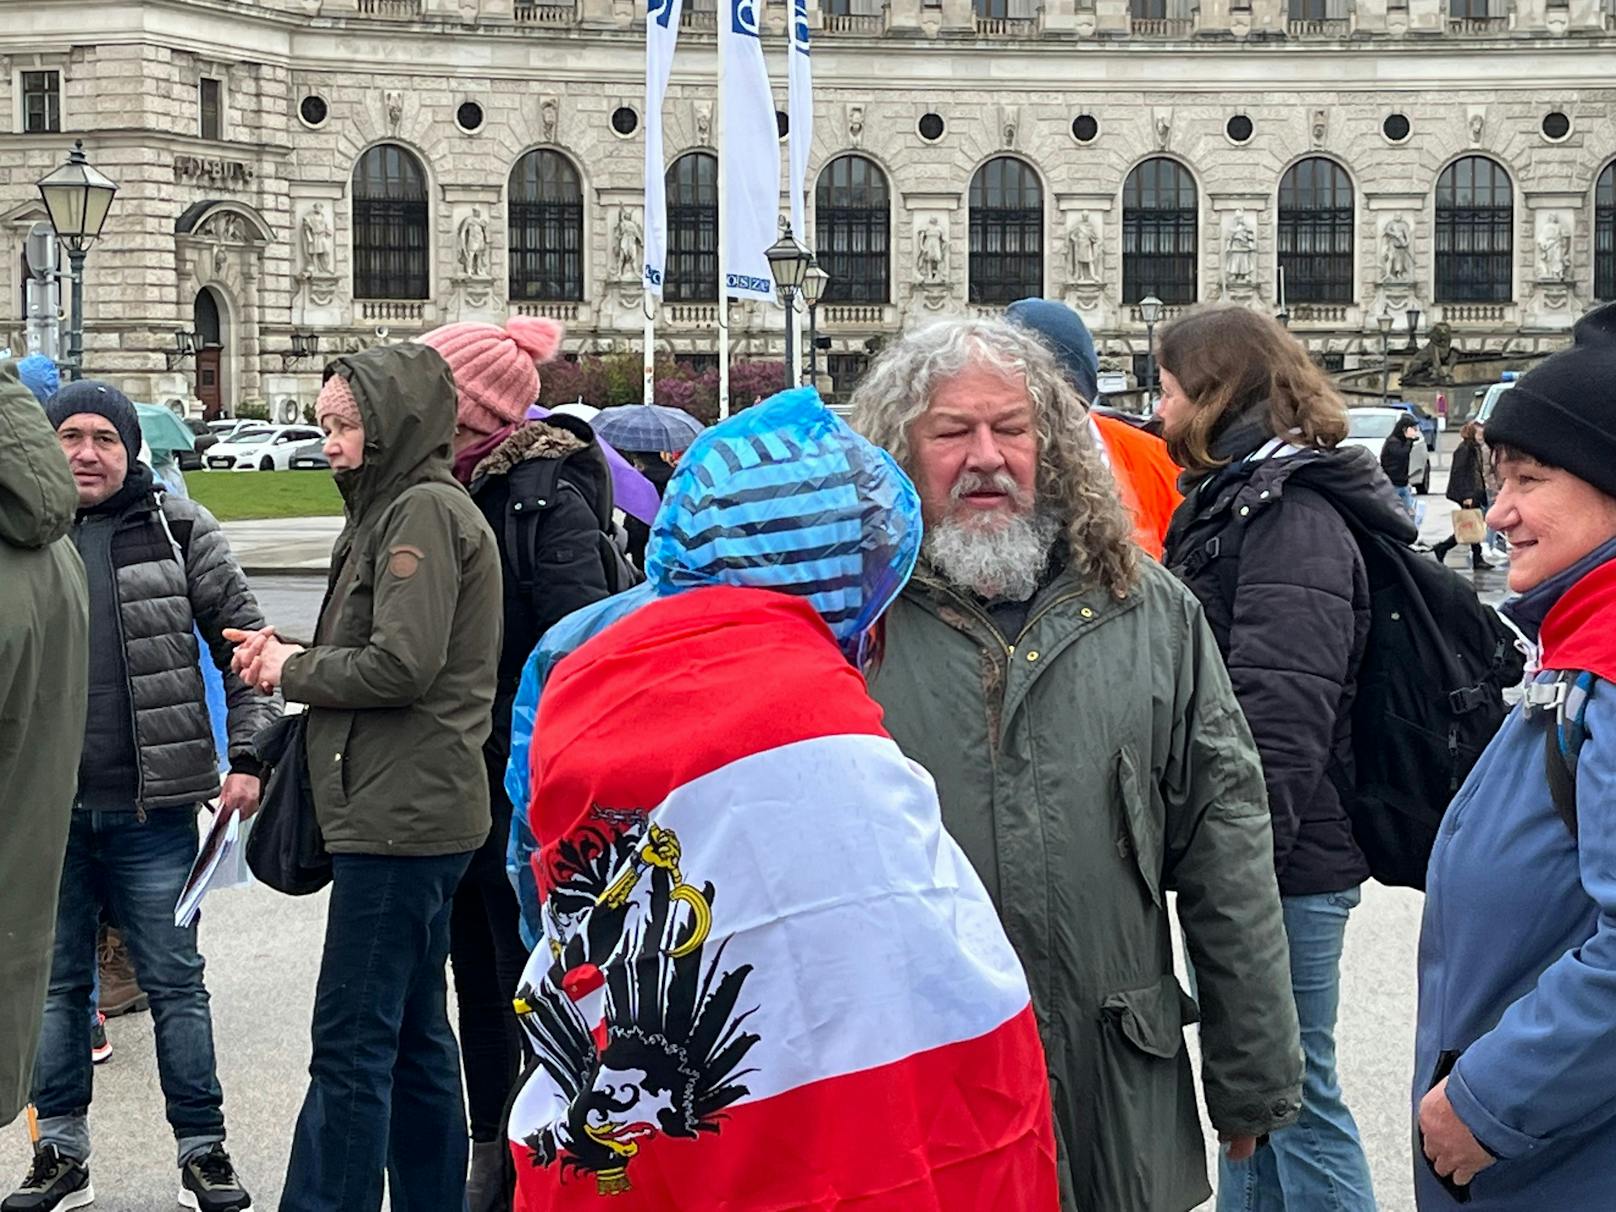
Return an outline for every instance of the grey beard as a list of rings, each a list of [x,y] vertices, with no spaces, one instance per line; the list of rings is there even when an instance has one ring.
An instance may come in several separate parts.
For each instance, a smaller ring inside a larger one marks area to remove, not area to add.
[[[1033,597],[1061,529],[1060,521],[1042,506],[1034,511],[1014,513],[1006,523],[994,528],[975,527],[951,516],[927,530],[923,548],[931,568],[952,585],[970,591],[987,600],[1023,602]]]

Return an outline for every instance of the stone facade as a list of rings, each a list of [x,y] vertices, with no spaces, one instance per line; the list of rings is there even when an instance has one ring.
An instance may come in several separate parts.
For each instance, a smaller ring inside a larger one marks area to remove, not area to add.
[[[1046,0],[1037,18],[978,18],[968,0],[889,0],[880,14],[829,16],[811,0],[817,90],[810,191],[821,166],[846,151],[868,156],[886,173],[891,200],[891,296],[886,303],[822,306],[819,329],[851,355],[911,322],[968,309],[968,185],[983,162],[1007,154],[1032,164],[1043,188],[1044,291],[1079,306],[1115,366],[1144,351],[1144,326],[1122,297],[1122,182],[1150,156],[1174,157],[1194,175],[1199,212],[1197,294],[1276,311],[1277,188],[1287,167],[1310,155],[1334,158],[1352,179],[1356,278],[1349,304],[1290,308],[1292,327],[1321,354],[1377,356],[1376,314],[1422,311],[1422,326],[1447,321],[1464,347],[1524,351],[1555,346],[1594,297],[1595,179],[1616,157],[1616,17],[1591,0],[1512,0],[1505,16],[1449,21],[1435,0],[1357,0],[1344,19],[1289,21],[1279,0],[1204,0],[1192,17],[1133,22],[1125,0]],[[85,303],[87,365],[146,399],[192,395],[194,365],[164,366],[176,329],[191,328],[198,291],[209,290],[221,313],[223,403],[312,397],[319,360],[289,361],[292,332],[317,331],[322,355],[411,334],[447,320],[507,315],[505,201],[510,169],[527,150],[552,147],[576,165],[583,185],[584,299],[522,306],[566,321],[570,350],[638,350],[642,327],[638,284],[622,274],[620,215],[639,221],[644,125],[624,138],[610,124],[617,107],[644,108],[640,6],[621,0],[536,5],[525,0],[123,0],[95,6],[95,29],[68,0],[35,0],[10,12],[0,43],[0,140],[0,214],[16,248],[42,212],[33,183],[60,162],[74,138],[120,188],[105,235],[89,258]],[[352,169],[363,150],[390,141],[414,151],[427,171],[432,252],[428,301],[353,299]],[[1514,196],[1514,297],[1509,303],[1445,304],[1434,297],[1434,183],[1448,163],[1483,153],[1509,170]],[[688,12],[664,118],[668,161],[711,140],[714,43],[709,13]],[[657,342],[680,354],[716,349],[713,305],[664,304]],[[21,134],[23,73],[59,71],[61,133]],[[778,309],[734,305],[731,348],[736,357],[780,355]],[[22,345],[22,273],[16,253],[4,258],[0,344]],[[199,136],[198,80],[222,81],[221,137]],[[766,12],[766,49],[784,107],[783,5]],[[460,240],[474,208],[487,246],[466,262]],[[329,116],[313,128],[298,116],[303,97],[323,97]],[[1389,113],[1408,116],[1409,137],[1393,144],[1382,130]],[[468,132],[455,118],[466,100],[482,106],[484,123]],[[945,119],[943,136],[929,142],[916,128],[927,112]],[[1072,123],[1082,113],[1095,118],[1098,135],[1080,144]],[[1543,132],[1551,110],[1571,119],[1563,138]],[[1249,118],[1251,137],[1235,144],[1228,122]]]

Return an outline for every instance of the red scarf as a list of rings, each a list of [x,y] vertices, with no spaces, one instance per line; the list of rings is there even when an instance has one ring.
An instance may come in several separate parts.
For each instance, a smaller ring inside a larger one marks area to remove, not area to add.
[[[1606,681],[1616,681],[1616,560],[1609,560],[1573,585],[1545,617],[1540,632],[1543,668],[1559,670],[1588,670]]]

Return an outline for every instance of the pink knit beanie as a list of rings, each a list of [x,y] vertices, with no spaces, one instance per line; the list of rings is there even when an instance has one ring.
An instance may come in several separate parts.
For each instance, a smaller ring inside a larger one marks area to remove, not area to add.
[[[325,382],[317,396],[316,407],[316,421],[328,415],[334,415],[344,419],[354,426],[363,426],[357,402],[346,378],[339,374],[332,374]]]
[[[457,424],[475,432],[487,434],[524,419],[527,409],[537,402],[540,386],[537,367],[555,358],[563,336],[563,326],[552,320],[518,315],[510,318],[504,327],[489,323],[467,322],[445,325],[422,336],[419,341],[435,349],[448,363],[458,390]]]

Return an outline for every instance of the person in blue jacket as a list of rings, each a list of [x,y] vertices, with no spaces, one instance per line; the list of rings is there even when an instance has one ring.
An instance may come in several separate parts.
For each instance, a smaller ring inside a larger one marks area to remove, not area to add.
[[[1416,1196],[1420,1212],[1438,1212],[1467,1201],[1474,1212],[1595,1212],[1616,1206],[1616,814],[1616,304],[1588,314],[1576,325],[1572,347],[1549,358],[1501,397],[1487,430],[1501,485],[1487,520],[1511,542],[1510,600],[1503,609],[1536,648],[1523,703],[1513,711],[1449,809],[1430,861],[1419,961],[1419,1005],[1414,1086]]]

